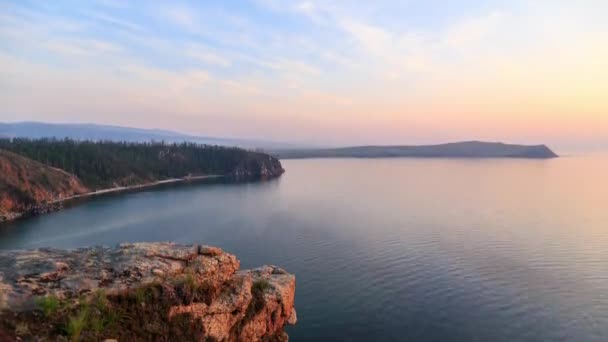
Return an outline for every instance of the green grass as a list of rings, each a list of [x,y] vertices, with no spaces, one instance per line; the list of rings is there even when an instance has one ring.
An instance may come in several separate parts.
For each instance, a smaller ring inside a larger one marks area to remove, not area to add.
[[[101,333],[104,329],[106,327],[107,323],[106,319],[97,315],[93,315],[89,320],[89,323],[91,330],[97,334]]]
[[[54,314],[58,311],[60,307],[60,303],[59,299],[55,296],[51,295],[43,297],[39,297],[36,301],[36,303],[38,306],[43,312],[46,317],[48,317]]]
[[[108,308],[109,302],[106,293],[104,289],[99,289],[95,294],[93,298],[93,303],[94,305],[99,311],[104,312]]]
[[[146,290],[144,287],[140,287],[136,289],[134,293],[135,299],[137,304],[141,304],[145,302],[146,298]]]
[[[67,328],[67,332],[68,336],[71,341],[78,341],[82,332],[85,328],[87,324],[87,320],[89,312],[89,307],[84,305],[76,315],[69,317]]]
[[[252,286],[252,292],[256,292],[261,293],[265,292],[266,290],[272,287],[268,280],[266,279],[260,279],[256,281],[255,281]]]
[[[201,322],[193,322],[187,314],[169,317],[170,307],[177,305],[182,305],[186,302],[210,302],[215,290],[207,281],[200,281],[193,272],[192,274],[174,278],[175,283],[154,283],[117,293],[101,290],[83,295],[76,299],[63,300],[50,296],[36,298],[38,309],[23,316],[11,316],[11,323],[7,326],[14,330],[10,332],[24,339],[40,336],[41,340],[82,341],[100,341],[110,337],[126,338],[130,336],[141,336],[141,340],[157,340],[159,336],[176,336],[175,340],[197,340],[205,332]],[[196,292],[192,292],[191,286],[196,288]],[[260,292],[256,297],[264,297]],[[1,331],[4,324],[0,324]],[[5,317],[0,316],[0,321]]]
[[[191,291],[196,291],[198,287],[198,284],[194,274],[191,270],[188,270],[185,275],[184,280],[184,285],[188,287]]]

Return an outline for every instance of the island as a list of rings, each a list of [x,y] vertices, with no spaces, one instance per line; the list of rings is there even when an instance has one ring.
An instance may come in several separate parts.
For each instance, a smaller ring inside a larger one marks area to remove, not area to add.
[[[236,257],[217,248],[199,244],[185,245],[163,242],[151,243],[128,243],[113,247],[91,247],[72,250],[47,249],[0,251],[0,340],[5,341],[226,341],[287,341],[288,337],[283,328],[288,324],[295,324],[297,320],[294,306],[295,276],[276,266],[265,266],[250,270],[239,270],[240,262]]]
[[[433,145],[405,146],[360,146],[337,148],[315,149],[287,149],[270,151],[271,154],[280,159],[326,158],[379,158],[402,157],[437,158],[525,158],[542,159],[559,157],[545,145],[519,145],[494,142],[468,141]]]
[[[15,138],[0,140],[0,222],[43,213],[60,209],[66,201],[91,196],[178,182],[191,182],[212,177],[223,177],[241,180],[274,178],[280,176],[284,171],[279,160],[267,154],[238,148],[190,143],[176,143],[150,142],[146,143],[99,141],[77,141],[69,139],[35,139]]]

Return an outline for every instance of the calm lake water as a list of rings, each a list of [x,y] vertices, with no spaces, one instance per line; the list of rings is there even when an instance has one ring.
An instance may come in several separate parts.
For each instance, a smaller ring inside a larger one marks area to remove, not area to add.
[[[283,161],[287,174],[275,181],[245,184],[204,184],[172,187],[91,200],[67,210],[0,227],[0,248],[75,247],[98,244],[112,245],[124,241],[154,241],[199,242],[219,246],[237,255],[245,268],[274,263],[297,275],[298,325],[288,330],[293,341],[604,341],[608,340],[608,158],[596,157],[567,157],[551,160],[380,159],[376,160],[338,159]]]

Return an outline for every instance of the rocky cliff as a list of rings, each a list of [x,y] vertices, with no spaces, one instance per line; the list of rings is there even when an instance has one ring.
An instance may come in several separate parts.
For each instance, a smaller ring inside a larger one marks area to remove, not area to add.
[[[43,212],[49,209],[52,202],[76,195],[88,192],[87,188],[74,176],[70,174],[16,154],[0,149],[0,222],[18,217],[24,214]]]
[[[184,181],[221,176],[240,180],[249,179],[268,179],[280,176],[284,171],[279,160],[264,153],[217,146],[207,146],[191,144],[164,144],[160,143],[136,144],[105,142],[81,142],[66,140],[12,140],[0,139],[0,214],[0,222],[15,219],[20,217],[44,213],[61,208],[65,199],[78,195],[98,194],[143,188],[169,182]]]
[[[280,162],[277,158],[262,153],[250,152],[249,153],[248,157],[244,160],[232,171],[231,176],[238,178],[243,178],[258,177],[264,179],[266,179],[278,177],[284,173],[284,170]]]
[[[115,339],[119,341],[139,340],[154,341],[280,341],[288,339],[283,329],[286,324],[295,324],[296,318],[294,307],[295,277],[272,265],[250,270],[239,270],[240,264],[236,257],[218,248],[200,245],[181,245],[169,243],[136,243],[121,245],[115,248],[97,247],[72,250],[44,249],[0,252],[0,340],[92,340]]]

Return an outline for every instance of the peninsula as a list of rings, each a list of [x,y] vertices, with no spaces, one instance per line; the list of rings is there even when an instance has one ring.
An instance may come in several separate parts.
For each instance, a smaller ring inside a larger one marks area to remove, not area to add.
[[[287,149],[270,151],[271,154],[281,159],[327,158],[390,158],[407,157],[430,158],[533,158],[540,159],[558,157],[555,153],[545,145],[517,145],[494,142],[472,141],[459,142],[435,145],[429,145],[407,146],[403,145],[387,146],[359,146],[336,148],[312,149]]]
[[[226,177],[242,179],[259,178],[267,179],[280,176],[284,171],[279,161],[275,158],[263,153],[234,148],[186,143],[175,144],[155,143],[100,142],[48,139],[33,140],[21,138],[17,139],[0,139],[0,169],[2,173],[0,180],[0,222],[30,215],[36,215],[59,209],[65,201],[73,199],[170,183],[192,181],[213,177]]]
[[[434,145],[404,146],[360,146],[339,148],[317,149],[290,149],[270,151],[271,154],[281,159],[326,158],[377,158],[400,157],[441,158],[528,158],[542,159],[559,157],[545,145],[517,145],[494,142],[469,141]]]

